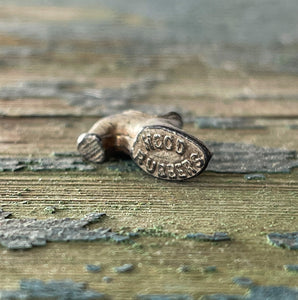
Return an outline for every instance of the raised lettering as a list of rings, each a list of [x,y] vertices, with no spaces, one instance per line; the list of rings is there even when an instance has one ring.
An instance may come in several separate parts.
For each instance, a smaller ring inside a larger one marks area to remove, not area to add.
[[[178,177],[182,178],[186,178],[187,176],[187,175],[182,168],[182,164],[180,163],[176,163],[175,166],[176,171],[177,169]]]
[[[141,165],[143,164],[145,159],[146,159],[146,155],[139,149],[135,157],[133,158],[139,163],[137,164]]]
[[[146,172],[160,179],[174,180],[182,180],[196,176],[205,168],[210,158],[209,151],[197,140],[191,136],[184,134],[178,128],[177,131],[174,127],[160,126],[151,126],[149,121],[137,136],[135,140],[132,139],[127,142],[133,143],[131,155],[135,162]]]
[[[167,134],[164,138],[164,143],[165,149],[171,151],[173,148],[173,136],[168,136]]]
[[[155,173],[154,172],[156,168],[156,163],[157,165],[156,161],[155,161],[152,159],[148,157],[146,163],[146,170],[151,173]]]
[[[183,161],[182,162],[183,168],[184,166],[186,170],[189,175],[192,176],[198,171],[194,169],[191,164],[189,160],[185,160]]]
[[[153,149],[153,147],[151,139],[151,135],[149,134],[145,135],[144,133],[142,136],[142,138],[144,143],[147,150],[149,151]]]
[[[163,143],[162,138],[160,134],[154,134],[153,137],[153,143],[154,147],[158,149],[162,149],[163,147]]]
[[[167,177],[165,169],[165,167],[164,163],[159,163],[158,166],[158,176],[162,178],[163,178]]]
[[[193,153],[190,156],[190,160],[191,158],[192,162],[194,162],[196,167],[200,169],[201,169],[204,164],[204,159],[197,153]]]
[[[174,164],[167,164],[167,169],[168,177],[172,179],[174,179],[178,176],[177,175],[175,172]]]
[[[186,149],[186,146],[184,140],[178,139],[177,138],[176,147],[176,153],[182,155],[183,155]]]

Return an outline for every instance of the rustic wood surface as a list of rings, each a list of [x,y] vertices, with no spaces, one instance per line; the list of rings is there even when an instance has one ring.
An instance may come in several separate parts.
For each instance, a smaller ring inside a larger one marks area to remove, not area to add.
[[[110,227],[117,232],[130,232],[140,228],[152,229],[152,234],[138,238],[135,244],[116,244],[111,242],[51,243],[25,251],[10,251],[1,246],[0,275],[0,288],[9,290],[18,288],[19,280],[24,278],[51,279],[70,279],[80,282],[87,282],[92,289],[108,294],[114,299],[129,299],[138,294],[188,294],[198,298],[203,295],[219,293],[244,294],[245,290],[232,283],[232,278],[238,276],[251,277],[256,284],[297,286],[297,275],[283,270],[285,264],[297,264],[297,251],[273,247],[267,243],[266,235],[271,232],[297,232],[298,208],[298,173],[296,168],[290,174],[266,174],[266,180],[248,181],[240,174],[220,174],[205,172],[196,178],[180,183],[162,181],[149,176],[139,170],[126,171],[121,160],[101,164],[96,171],[46,171],[35,172],[25,171],[0,173],[0,208],[11,213],[13,218],[35,218],[39,219],[68,217],[80,218],[91,212],[105,212],[108,216],[97,226]],[[160,112],[175,109],[186,118],[185,131],[205,141],[241,142],[260,146],[298,150],[297,128],[298,122],[298,76],[292,73],[238,68],[216,68],[209,65],[196,54],[146,54],[140,57],[122,53],[127,41],[102,41],[102,47],[114,49],[116,53],[102,52],[89,54],[87,50],[97,45],[92,40],[66,40],[57,42],[59,50],[20,57],[12,53],[0,58],[0,87],[11,87],[21,82],[47,80],[73,80],[83,85],[93,84],[92,89],[117,89],[122,88],[149,74],[165,77],[140,97],[130,99],[129,108]],[[9,100],[0,98],[0,157],[49,157],[55,152],[76,152],[76,140],[80,133],[86,132],[101,115],[99,111],[77,105],[58,97],[48,99],[27,97]],[[6,21],[16,15],[21,21],[50,22],[101,18],[114,21],[115,16],[111,11],[73,8],[66,13],[55,7],[24,7],[1,4],[0,15]],[[199,129],[194,121],[199,116],[248,117],[259,125],[265,125],[264,129]],[[21,37],[17,35],[0,32],[1,47],[27,47],[40,49],[47,46],[45,41]],[[186,234],[200,232],[211,234],[218,231],[228,233],[232,241],[219,243],[203,242],[182,239]],[[129,274],[114,274],[113,267],[132,262],[136,268]],[[101,264],[102,272],[95,274],[86,272],[85,264]],[[140,20],[132,15],[125,15],[121,21],[138,27]],[[216,266],[218,271],[214,273],[204,273],[204,267]],[[189,272],[176,272],[181,265],[189,266]],[[109,285],[101,280],[104,275],[114,279]],[[56,212],[52,215],[48,207],[56,207]]]

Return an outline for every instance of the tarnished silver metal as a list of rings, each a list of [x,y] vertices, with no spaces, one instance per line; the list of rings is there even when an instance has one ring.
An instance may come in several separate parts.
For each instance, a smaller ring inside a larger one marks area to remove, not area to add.
[[[139,167],[147,173],[157,178],[168,180],[185,180],[196,176],[205,170],[212,155],[202,141],[186,133],[181,130],[183,124],[181,116],[174,112],[161,116],[154,116],[131,110],[122,113],[104,118],[95,123],[89,131],[80,135],[77,142],[78,150],[86,160],[96,163],[100,163],[104,161],[107,154],[114,151],[122,151],[129,155]]]
[[[195,138],[187,134],[180,130],[164,126],[152,125],[144,128],[137,137],[131,152],[133,160],[146,172],[158,178],[170,180],[184,180],[198,175],[205,169],[211,156],[209,151],[205,145]]]
[[[78,150],[83,157],[87,160],[94,162],[99,163],[103,162],[105,158],[105,151],[102,145],[101,139],[98,135],[90,133],[83,133],[78,137],[77,142],[77,146]]]

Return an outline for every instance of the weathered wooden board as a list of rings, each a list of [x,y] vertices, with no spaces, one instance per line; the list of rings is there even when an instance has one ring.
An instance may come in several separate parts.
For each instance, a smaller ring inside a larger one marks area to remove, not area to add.
[[[210,56],[204,57],[204,46],[201,53],[169,44],[138,42],[130,37],[132,27],[137,29],[137,38],[144,30],[146,37],[155,28],[160,28],[160,23],[132,14],[116,12],[108,6],[84,9],[74,6],[66,10],[56,6],[26,6],[1,3],[0,43],[0,156],[12,158],[46,158],[57,152],[76,152],[76,140],[80,133],[86,132],[98,118],[109,113],[131,108],[160,113],[176,109],[188,121],[184,127],[187,132],[205,141],[232,142],[253,144],[258,146],[298,150],[298,76],[287,63],[272,64],[272,68],[223,60],[218,67],[210,66]],[[197,299],[202,295],[219,293],[243,295],[246,291],[231,282],[235,276],[251,277],[256,284],[297,286],[297,273],[285,272],[284,265],[297,263],[297,251],[273,247],[267,241],[267,233],[297,231],[298,207],[298,173],[296,168],[287,174],[265,174],[266,180],[245,180],[243,174],[219,174],[207,172],[192,180],[180,183],[165,182],[150,177],[125,162],[115,160],[101,165],[95,171],[39,171],[0,172],[0,209],[12,213],[12,218],[34,218],[41,219],[69,217],[79,219],[92,212],[105,212],[108,216],[92,227],[110,227],[113,231],[125,234],[144,227],[147,233],[127,243],[117,244],[110,241],[55,243],[25,251],[11,251],[1,246],[0,275],[0,286],[2,290],[17,289],[20,279],[71,279],[77,282],[87,282],[91,288],[109,295],[114,299],[130,299],[138,294],[188,294]],[[199,116],[245,118],[261,128],[240,129],[198,128]],[[218,231],[228,233],[232,241],[213,243],[184,239],[186,234],[200,232],[211,234]],[[109,39],[102,29],[96,37],[96,29],[87,32],[83,38],[79,33],[93,23],[115,33]],[[132,262],[135,267],[131,273],[114,274],[113,267]],[[284,59],[292,59],[293,48],[298,47],[293,44],[282,47]],[[95,275],[85,270],[86,264],[100,264],[103,270]],[[217,272],[207,273],[203,269],[209,266],[216,266]],[[104,275],[114,279],[111,283],[102,282]],[[189,266],[189,272],[181,272],[180,266]],[[77,30],[69,32],[72,23]],[[23,90],[29,84],[33,89]],[[175,50],[167,54],[172,45]],[[87,27],[75,27],[85,23]],[[53,35],[59,27],[61,32]]]

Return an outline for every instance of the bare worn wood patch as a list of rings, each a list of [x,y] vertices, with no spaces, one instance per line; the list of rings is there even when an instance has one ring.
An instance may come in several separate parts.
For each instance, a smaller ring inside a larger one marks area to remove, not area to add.
[[[283,265],[292,263],[296,256],[296,252],[275,248],[267,243],[266,233],[280,231],[289,232],[295,225],[298,214],[295,204],[297,193],[296,174],[268,176],[265,182],[247,182],[240,176],[232,175],[228,176],[204,174],[199,179],[182,184],[156,181],[139,173],[137,177],[133,174],[107,170],[103,168],[98,172],[78,175],[77,173],[29,173],[1,174],[1,200],[2,208],[13,213],[14,217],[60,218],[69,216],[79,218],[85,214],[96,211],[106,212],[108,216],[100,225],[123,233],[134,231],[138,228],[146,228],[150,234],[135,239],[136,245],[116,245],[104,243],[49,244],[44,248],[24,253],[2,251],[2,263],[7,275],[3,277],[1,285],[10,288],[16,287],[18,279],[37,277],[44,280],[70,278],[76,281],[88,281],[90,286],[96,290],[112,295],[114,299],[128,298],[138,293],[167,293],[169,284],[172,292],[200,295],[208,293],[244,293],[241,289],[232,285],[231,278],[239,274],[251,277],[260,284],[275,285],[295,285],[295,277],[283,270]],[[228,232],[233,241],[217,245],[182,239],[186,234],[200,232],[211,234],[216,231]],[[124,263],[134,263],[135,271],[121,277],[114,275],[113,268]],[[101,263],[104,269],[97,276],[84,272],[84,266],[89,263]],[[203,274],[203,268],[210,265],[216,265],[219,271],[211,275]],[[190,265],[190,272],[184,274],[177,273],[176,269],[182,265]],[[99,282],[104,275],[114,278],[110,286]],[[47,206],[54,206],[58,209],[54,215],[49,214]],[[142,181],[142,190],[137,184]],[[215,283],[221,279],[221,286]],[[194,284],[199,280],[201,285]],[[138,285],[130,284],[138,281]]]

